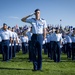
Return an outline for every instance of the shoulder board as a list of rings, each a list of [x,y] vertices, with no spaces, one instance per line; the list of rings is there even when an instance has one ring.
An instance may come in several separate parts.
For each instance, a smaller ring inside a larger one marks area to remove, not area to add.
[[[34,20],[35,20],[35,18],[31,18]]]
[[[42,18],[40,18],[43,20],[46,20]]]

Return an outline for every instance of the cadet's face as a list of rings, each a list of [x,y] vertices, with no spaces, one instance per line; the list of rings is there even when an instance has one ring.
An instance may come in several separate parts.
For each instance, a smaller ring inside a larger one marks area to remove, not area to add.
[[[55,30],[58,32],[59,32],[59,29]]]
[[[3,28],[5,31],[7,29],[7,25],[4,25]]]
[[[40,11],[36,11],[38,12],[35,12],[35,16],[39,17],[40,15]]]
[[[14,29],[11,30],[14,31]]]
[[[75,30],[73,31],[74,33],[75,35]]]

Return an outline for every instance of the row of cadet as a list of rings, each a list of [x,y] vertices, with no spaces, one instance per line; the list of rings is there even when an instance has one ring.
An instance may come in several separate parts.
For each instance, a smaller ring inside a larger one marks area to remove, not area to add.
[[[61,53],[65,53],[67,56],[67,58],[72,58],[72,60],[75,60],[75,28],[66,30],[64,28],[64,30],[61,28],[55,27],[57,28],[52,28],[52,31],[48,26],[47,31],[47,35],[45,40],[43,41],[44,45],[44,52],[46,55],[47,53],[49,58],[54,60],[54,62],[60,62],[61,56],[60,58]]]
[[[33,61],[33,54],[32,45],[31,38],[32,34],[31,32],[31,28],[28,29],[28,27],[25,31],[24,29],[23,32],[19,35],[15,32],[14,28],[8,27],[7,24],[4,23],[2,28],[0,30],[0,53],[1,53],[3,57],[3,61],[8,61],[16,56],[16,53],[20,51],[22,48],[22,53],[25,54],[28,52],[29,54],[29,60],[32,61]],[[75,29],[74,27],[72,32],[72,30],[70,31],[71,30],[66,31],[61,29],[61,28],[59,29],[58,27],[54,28],[51,28],[47,27],[47,35],[45,40],[43,40],[43,44],[44,54],[48,54],[48,57],[53,60],[55,61],[53,62],[60,62],[61,56],[60,56],[62,52],[67,54],[67,58],[71,58],[71,56],[73,61],[75,58],[75,49],[74,51],[75,47]]]

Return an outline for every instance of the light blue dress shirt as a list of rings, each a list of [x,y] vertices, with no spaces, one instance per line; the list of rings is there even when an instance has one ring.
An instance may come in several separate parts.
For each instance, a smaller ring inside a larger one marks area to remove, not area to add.
[[[49,37],[51,37],[50,34],[47,34],[46,39],[47,37],[47,43],[49,43],[51,38]]]
[[[26,36],[22,36],[20,37],[22,44],[24,42],[28,43],[28,37]]]
[[[30,18],[32,19],[26,19],[26,22],[30,23],[32,26],[32,33],[35,34],[43,34],[43,29],[48,27],[47,26],[47,25],[45,20],[43,19],[37,20],[34,18]]]
[[[2,42],[2,38],[0,36],[0,42]]]
[[[55,34],[57,33],[53,33],[52,36],[52,40],[57,42],[62,40],[62,34],[61,33]]]
[[[2,30],[4,29],[0,30],[0,36],[2,40],[10,40],[10,37],[12,37],[11,32],[8,30]]]
[[[12,37],[15,42],[16,38],[18,38],[18,36],[16,32],[12,32]]]
[[[68,43],[72,43],[72,40],[70,35],[66,35],[65,38],[67,42]]]
[[[72,42],[75,43],[75,35],[73,36],[71,36]]]

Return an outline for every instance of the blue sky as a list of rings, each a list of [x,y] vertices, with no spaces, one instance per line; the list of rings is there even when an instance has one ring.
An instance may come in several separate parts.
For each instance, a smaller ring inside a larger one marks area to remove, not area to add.
[[[60,25],[64,26],[68,25],[75,26],[75,0],[0,0],[0,25],[2,25],[4,23],[8,24],[8,26],[12,26],[12,27],[16,25],[16,24],[20,26],[22,26],[26,24],[22,22],[21,19],[21,18],[30,14],[33,13],[36,8],[39,8],[41,11],[41,18],[44,18],[47,22],[47,24],[51,24],[55,25],[62,24]],[[60,19],[62,19],[62,20],[60,23]]]

